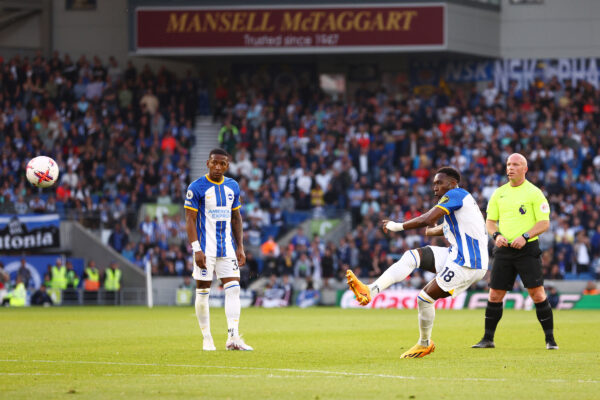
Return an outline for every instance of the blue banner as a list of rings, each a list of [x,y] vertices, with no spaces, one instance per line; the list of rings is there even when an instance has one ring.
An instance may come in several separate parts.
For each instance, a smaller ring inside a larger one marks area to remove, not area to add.
[[[47,214],[41,215],[34,214],[30,215],[0,215],[0,250],[11,251],[16,251],[60,246],[60,219],[58,214]]]
[[[44,275],[47,271],[49,265],[55,265],[57,258],[61,258],[62,256],[58,254],[51,254],[53,255],[31,256],[0,256],[0,260],[4,265],[5,272],[9,273],[12,281],[16,279],[17,272],[21,265],[21,260],[25,259],[26,264],[25,265],[31,275],[31,280],[25,284],[29,287],[33,286],[37,288],[44,282]],[[63,266],[67,260],[72,262],[75,271],[80,278],[83,278],[84,266],[84,259],[80,258],[63,258]]]
[[[490,60],[472,61],[448,61],[434,60],[432,61],[413,61],[410,65],[410,81],[413,86],[430,85],[437,86],[441,80],[450,83],[468,83],[484,81],[490,81],[494,79],[494,61]]]
[[[560,59],[502,59],[496,60],[488,59],[475,61],[469,60],[452,61],[448,60],[416,60],[410,63],[409,71],[411,86],[438,86],[442,80],[448,83],[470,83],[488,81],[493,81],[496,88],[504,92],[508,91],[512,82],[514,82],[517,90],[529,88],[536,80],[547,82],[555,77],[559,82],[570,81],[574,87],[581,80],[589,83],[596,88],[600,87],[600,59],[592,58],[562,58]]]
[[[527,89],[531,85],[535,83],[536,79],[546,83],[555,77],[561,83],[569,80],[574,87],[578,81],[584,81],[589,83],[596,88],[600,87],[600,60],[593,58],[564,58],[562,59],[508,59],[496,61],[494,65],[494,82],[496,87],[502,91],[508,91],[511,82],[515,82],[517,90],[522,89]]]

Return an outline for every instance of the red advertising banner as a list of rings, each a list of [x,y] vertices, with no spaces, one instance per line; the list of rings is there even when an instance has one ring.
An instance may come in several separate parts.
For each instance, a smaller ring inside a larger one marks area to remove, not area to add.
[[[341,308],[386,308],[409,309],[418,309],[417,297],[421,290],[413,289],[404,289],[402,290],[387,290],[380,293],[373,297],[371,302],[365,307],[361,307],[355,298],[354,294],[350,291],[345,291],[340,300],[340,304]],[[450,297],[439,299],[435,302],[435,308],[440,309],[463,309],[467,295],[464,291],[455,298]]]
[[[445,4],[412,6],[316,7],[289,7],[181,8],[136,8],[135,44],[137,53],[158,53],[200,54],[273,53],[344,52],[430,50],[444,49],[446,44]]]

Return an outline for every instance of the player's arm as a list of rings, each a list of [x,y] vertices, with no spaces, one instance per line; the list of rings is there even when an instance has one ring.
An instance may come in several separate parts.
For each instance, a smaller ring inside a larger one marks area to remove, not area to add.
[[[196,264],[199,268],[206,269],[206,261],[205,256],[200,247],[198,239],[196,227],[197,215],[197,211],[186,207],[185,210],[186,232],[194,253],[194,260]]]
[[[436,225],[438,226],[431,227],[427,227],[425,231],[425,236],[443,236],[443,225]]]
[[[232,210],[231,221],[232,232],[237,245],[236,252],[236,256],[240,267],[244,265],[246,259],[244,250],[243,239],[243,225],[241,213],[239,208]]]
[[[384,232],[386,233],[389,231],[399,231],[424,227],[435,224],[446,213],[445,210],[436,206],[431,209],[426,213],[419,216],[403,223],[400,223],[387,220],[382,220],[382,227]]]

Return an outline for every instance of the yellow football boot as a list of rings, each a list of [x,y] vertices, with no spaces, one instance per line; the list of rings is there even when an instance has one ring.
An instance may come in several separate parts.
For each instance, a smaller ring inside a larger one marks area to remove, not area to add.
[[[347,270],[346,275],[347,279],[347,283],[349,287],[355,295],[358,302],[363,306],[367,305],[371,300],[370,290],[367,285],[363,284],[355,275],[351,270]]]
[[[431,340],[429,346],[422,346],[419,344],[417,344],[410,349],[404,353],[402,354],[400,358],[420,358],[425,356],[431,353],[435,350],[435,344]]]

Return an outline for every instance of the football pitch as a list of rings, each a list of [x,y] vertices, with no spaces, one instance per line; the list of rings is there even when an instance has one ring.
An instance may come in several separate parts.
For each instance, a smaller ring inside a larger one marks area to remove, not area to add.
[[[193,307],[162,307],[151,309],[139,307],[65,307],[57,308],[0,309],[0,399],[113,398],[308,399],[596,399],[600,390],[600,311],[555,311],[555,333],[560,350],[546,351],[543,335],[534,311],[505,311],[496,336],[496,349],[470,349],[482,336],[484,310],[438,310],[433,332],[437,350],[423,359],[399,359],[399,355],[416,343],[418,334],[416,310],[354,310],[334,308],[243,309],[240,327],[247,343],[254,347],[254,352],[225,351],[226,325],[223,309],[211,309],[212,330],[217,352],[201,352],[202,340]]]

